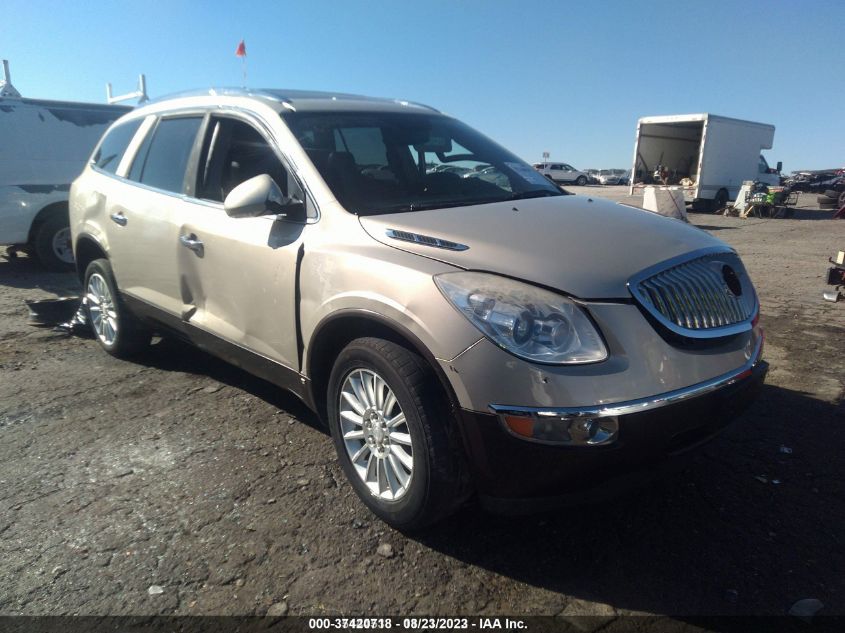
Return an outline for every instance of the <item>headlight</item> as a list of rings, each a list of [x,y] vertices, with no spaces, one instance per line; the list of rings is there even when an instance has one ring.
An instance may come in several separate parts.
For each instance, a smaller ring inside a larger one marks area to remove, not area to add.
[[[487,273],[467,272],[437,274],[434,279],[438,287],[452,304],[483,333],[495,343],[515,355],[530,361],[553,364],[576,364],[597,362],[607,359],[607,351],[598,332],[582,309],[572,301],[562,296],[531,285]]]

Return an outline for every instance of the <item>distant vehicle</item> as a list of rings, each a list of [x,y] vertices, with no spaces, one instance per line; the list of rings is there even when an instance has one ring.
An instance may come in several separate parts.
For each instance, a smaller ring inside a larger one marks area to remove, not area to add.
[[[588,184],[600,184],[599,179],[599,175],[600,169],[586,169],[584,171],[588,178]]]
[[[629,182],[628,171],[621,169],[603,169],[605,170],[600,170],[598,178],[599,184],[606,185],[627,185]]]
[[[744,181],[759,181],[769,185],[780,185],[781,163],[771,169],[760,151],[772,148],[775,128],[771,125],[703,113],[698,114],[643,117],[638,122],[631,181],[633,187],[650,184],[682,185],[685,200],[695,210],[710,211],[723,208],[729,200],[735,200]]]
[[[68,215],[68,194],[71,181],[82,172],[86,161],[100,137],[112,122],[132,108],[123,106],[42,100],[23,98],[11,85],[7,61],[3,60],[4,77],[0,82],[0,202],[0,245],[16,247],[36,255],[43,265],[51,270],[71,270],[74,262],[70,238]]]
[[[555,183],[573,183],[582,186],[588,184],[589,178],[587,174],[579,170],[568,164],[562,163],[536,163],[532,166]]]

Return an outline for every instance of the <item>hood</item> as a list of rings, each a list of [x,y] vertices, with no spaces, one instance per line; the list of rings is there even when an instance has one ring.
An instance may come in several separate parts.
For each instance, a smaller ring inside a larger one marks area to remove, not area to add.
[[[727,245],[702,230],[680,221],[628,206],[578,195],[569,195],[472,206],[359,217],[364,230],[376,240],[390,246],[466,269],[494,272],[546,286],[583,299],[612,299],[631,298],[626,283],[632,275],[650,266],[697,249]],[[387,235],[389,229],[419,234],[468,246],[467,250],[451,250],[392,238]]]

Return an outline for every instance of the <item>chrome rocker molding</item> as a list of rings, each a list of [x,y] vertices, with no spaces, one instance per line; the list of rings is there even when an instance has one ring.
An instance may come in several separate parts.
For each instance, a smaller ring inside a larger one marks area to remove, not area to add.
[[[422,245],[454,251],[463,251],[468,250],[469,246],[462,244],[453,242],[439,238],[393,229],[387,229],[385,233],[389,237],[393,239],[415,243]]]
[[[573,437],[570,441],[552,441],[525,437],[514,433],[505,423],[505,416],[522,417],[543,421],[557,418],[563,423],[571,424],[579,420],[618,417],[653,410],[702,396],[737,383],[749,376],[761,361],[763,339],[762,335],[756,345],[750,360],[738,369],[697,384],[650,397],[608,404],[583,407],[541,408],[490,404],[489,408],[497,415],[502,425],[509,434],[526,441],[559,446],[598,446],[611,444],[618,439],[618,433],[604,434],[598,439]]]
[[[753,326],[753,321],[759,310],[759,300],[754,292],[754,304],[749,318],[733,324],[717,327],[702,329],[691,329],[679,326],[667,318],[657,310],[652,309],[649,305],[650,301],[642,295],[639,289],[639,284],[655,275],[688,262],[710,255],[728,255],[737,256],[736,252],[729,248],[716,246],[697,250],[664,261],[643,270],[632,276],[627,283],[628,290],[641,307],[664,327],[675,334],[688,338],[701,339],[710,339],[730,336],[749,331]],[[753,287],[749,282],[749,287],[753,293]]]

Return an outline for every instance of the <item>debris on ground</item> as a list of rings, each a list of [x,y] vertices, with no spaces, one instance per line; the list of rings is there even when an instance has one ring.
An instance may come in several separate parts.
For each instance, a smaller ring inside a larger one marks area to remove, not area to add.
[[[809,598],[800,600],[793,604],[788,613],[809,623],[815,615],[825,606],[820,600],[813,598]]]
[[[791,454],[793,453],[793,449],[784,445],[780,445],[779,452],[785,454]]]
[[[392,558],[395,554],[394,549],[392,545],[388,543],[383,543],[378,546],[377,550],[377,554],[385,558]]]
[[[152,596],[155,595],[160,595],[164,593],[164,588],[158,585],[152,585],[148,588],[147,593]]]
[[[281,601],[270,606],[266,614],[269,617],[278,617],[285,616],[288,612],[289,609],[287,604],[285,601]]]
[[[87,300],[78,296],[71,296],[56,299],[40,300],[25,300],[29,313],[27,323],[35,327],[50,328],[57,332],[63,332],[69,335],[88,337],[92,336],[87,319]]]

